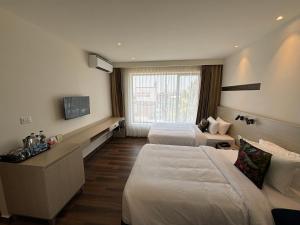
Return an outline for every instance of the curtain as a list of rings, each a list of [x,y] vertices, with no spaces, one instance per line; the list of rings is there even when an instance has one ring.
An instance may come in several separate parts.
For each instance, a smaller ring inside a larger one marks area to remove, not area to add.
[[[196,67],[169,67],[165,68],[148,68],[126,69],[124,83],[126,108],[127,134],[129,136],[147,136],[150,127],[153,122],[188,123],[194,123],[197,113],[199,94],[200,68]]]
[[[201,119],[206,119],[210,116],[211,116],[215,117],[217,112],[217,107],[220,103],[221,90],[223,65],[203,65],[201,68],[201,91],[199,100],[196,124],[200,123]]]
[[[121,69],[119,68],[114,68],[112,73],[110,74],[111,88],[111,92],[112,112],[112,116],[117,117],[124,117],[124,110],[123,97],[122,78]]]

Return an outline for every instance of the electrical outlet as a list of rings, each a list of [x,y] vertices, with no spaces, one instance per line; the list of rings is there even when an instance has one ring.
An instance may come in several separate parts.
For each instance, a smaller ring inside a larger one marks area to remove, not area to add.
[[[20,124],[23,125],[32,123],[32,117],[30,116],[21,116],[20,119]]]

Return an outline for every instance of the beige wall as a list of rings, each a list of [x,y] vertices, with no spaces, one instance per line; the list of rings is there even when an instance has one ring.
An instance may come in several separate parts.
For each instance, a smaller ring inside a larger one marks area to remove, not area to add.
[[[101,71],[87,67],[87,54],[71,44],[66,42],[36,26],[32,25],[13,15],[0,9],[0,27],[1,31],[0,40],[0,125],[1,129],[0,142],[0,154],[17,146],[25,135],[32,131],[36,132],[42,129],[47,135],[51,135],[68,132],[111,115],[110,88],[109,79],[109,75]],[[80,118],[66,121],[63,118],[61,100],[63,96],[70,96],[72,95],[85,95],[90,96],[91,114]],[[24,125],[20,125],[19,118],[27,115],[31,115],[33,120],[32,124]]]
[[[300,31],[300,16],[292,21],[284,25],[279,29],[259,40],[248,47],[233,55],[225,60],[223,82],[223,86],[262,82],[261,91],[242,91],[222,92],[221,105],[244,111],[250,112],[281,120],[300,124]]]

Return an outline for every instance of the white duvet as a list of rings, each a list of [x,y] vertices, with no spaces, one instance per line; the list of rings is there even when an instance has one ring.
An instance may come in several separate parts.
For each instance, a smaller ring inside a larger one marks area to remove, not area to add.
[[[192,124],[178,123],[153,123],[151,127],[148,135],[148,139],[150,143],[155,144],[175,145],[186,146],[198,146],[202,144],[206,144],[206,140],[204,135],[203,134],[196,125]]]
[[[219,150],[207,146],[199,147],[194,147],[159,145],[148,144],[144,146],[138,156],[124,190],[123,195],[123,202],[122,219],[126,224],[135,225],[227,225],[270,225],[274,224],[271,214],[270,207],[265,197],[260,190],[232,165],[229,160],[224,160],[223,154],[219,154]]]

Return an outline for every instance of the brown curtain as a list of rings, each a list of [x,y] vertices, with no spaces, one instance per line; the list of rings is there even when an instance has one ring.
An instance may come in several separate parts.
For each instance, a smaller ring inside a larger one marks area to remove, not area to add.
[[[111,92],[112,112],[112,116],[117,117],[124,117],[124,106],[123,97],[122,78],[121,69],[119,68],[114,68],[112,73],[110,74],[111,88]]]
[[[200,123],[201,119],[206,119],[210,116],[211,116],[215,117],[217,112],[217,107],[220,103],[221,90],[223,65],[203,65],[201,68],[201,84],[199,101],[198,108],[197,116],[196,120],[196,124]]]

